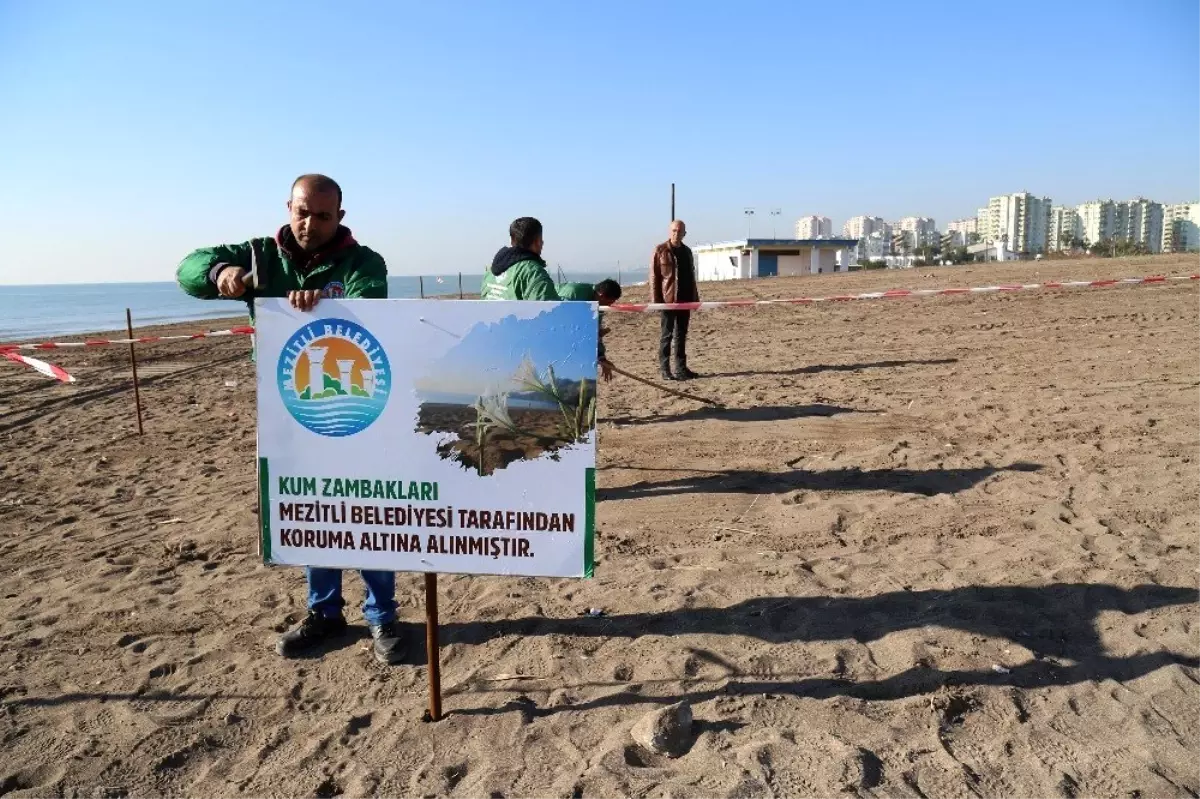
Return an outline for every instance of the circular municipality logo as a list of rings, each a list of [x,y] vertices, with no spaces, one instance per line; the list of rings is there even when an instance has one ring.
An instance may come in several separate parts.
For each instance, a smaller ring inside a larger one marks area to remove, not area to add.
[[[322,436],[339,437],[353,435],[367,428],[380,416],[386,404],[390,385],[390,369],[387,356],[379,342],[361,325],[344,319],[324,319],[306,324],[290,337],[280,353],[277,370],[277,380],[284,405],[296,421],[309,430]]]

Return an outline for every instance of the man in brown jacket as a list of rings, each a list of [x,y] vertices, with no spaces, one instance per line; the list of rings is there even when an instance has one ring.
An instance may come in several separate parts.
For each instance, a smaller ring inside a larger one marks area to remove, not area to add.
[[[673,220],[669,230],[669,239],[655,248],[650,269],[651,303],[686,303],[699,301],[698,291],[692,250],[683,243],[687,226],[680,220]],[[661,376],[668,380],[688,380],[698,376],[687,367],[686,343],[690,314],[688,310],[662,311],[659,356]],[[675,341],[674,374],[671,370],[671,347],[672,337]]]

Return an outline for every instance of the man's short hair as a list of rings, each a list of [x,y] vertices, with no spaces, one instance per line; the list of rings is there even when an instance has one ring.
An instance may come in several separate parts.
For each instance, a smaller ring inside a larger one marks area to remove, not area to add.
[[[302,175],[295,180],[292,185],[292,190],[294,193],[295,188],[302,183],[306,184],[311,190],[317,193],[336,193],[338,200],[339,207],[341,206],[342,198],[342,192],[341,188],[337,182],[328,176],[321,174],[312,173]]]
[[[543,229],[542,224],[534,217],[522,217],[513,221],[509,229],[511,245],[528,249],[542,236]]]
[[[606,279],[594,285],[595,292],[613,298],[614,301],[620,299],[622,293],[622,289],[619,283],[612,279]]]

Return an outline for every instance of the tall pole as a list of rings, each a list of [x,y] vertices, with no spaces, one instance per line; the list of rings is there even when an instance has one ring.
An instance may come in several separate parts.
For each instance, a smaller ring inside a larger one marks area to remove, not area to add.
[[[744,213],[747,219],[747,240],[751,239],[752,227],[752,221],[755,211],[753,208],[745,208]]]
[[[137,373],[135,347],[134,343],[131,341],[129,346],[136,408],[138,431],[139,435],[143,435],[142,408],[141,410],[139,383]],[[131,316],[131,312],[128,307],[126,310],[128,339],[133,339]]]
[[[675,192],[675,184],[676,183],[672,182],[671,187],[671,217],[670,221],[674,221],[676,217]]]

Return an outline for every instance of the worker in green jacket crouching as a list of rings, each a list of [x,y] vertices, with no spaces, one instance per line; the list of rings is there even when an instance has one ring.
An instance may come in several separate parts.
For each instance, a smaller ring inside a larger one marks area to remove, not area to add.
[[[570,301],[577,301],[596,302],[601,306],[610,306],[620,299],[622,293],[621,286],[615,280],[607,279],[595,284],[583,283],[563,283],[556,288],[560,299]]]
[[[272,238],[256,238],[244,243],[199,249],[186,256],[177,269],[177,280],[186,293],[202,299],[245,299],[253,315],[253,297],[286,297],[295,309],[310,312],[322,298],[387,298],[387,268],[382,256],[356,242],[349,229],[340,224],[344,216],[341,189],[335,181],[323,175],[303,175],[294,182],[288,206],[291,221]],[[315,650],[346,632],[341,592],[342,574],[340,569],[309,567],[307,573],[309,614],[300,625],[280,636],[276,651],[286,658]],[[397,622],[394,572],[362,570],[367,595],[362,610],[373,640],[374,659],[386,664],[401,662],[406,653],[402,631]]]
[[[622,293],[620,284],[610,278],[593,285],[586,283],[564,283],[557,287],[560,299],[566,301],[596,302],[601,306],[610,306],[620,299]],[[599,331],[598,348],[598,361],[602,378],[607,381],[612,379],[612,363],[607,359],[603,339],[608,328],[601,327]]]

